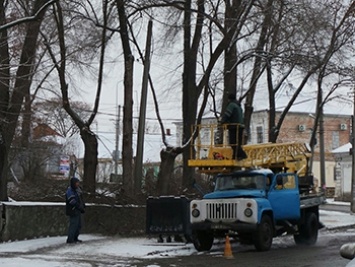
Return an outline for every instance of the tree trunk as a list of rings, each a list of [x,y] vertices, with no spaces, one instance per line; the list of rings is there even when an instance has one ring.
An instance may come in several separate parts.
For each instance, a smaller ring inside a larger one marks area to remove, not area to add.
[[[232,42],[232,44],[225,49],[224,60],[224,88],[221,115],[224,114],[226,107],[228,103],[228,95],[232,93],[236,94],[237,90],[237,78],[236,80],[237,73],[237,69],[235,65],[237,61],[237,55],[236,44]],[[237,16],[237,5],[239,1],[233,0],[232,7],[229,2],[230,1],[226,1],[225,22],[225,27],[227,33],[235,21],[234,21]]]
[[[10,69],[9,56],[8,37],[7,30],[2,30],[4,31],[0,31],[0,84],[0,119],[2,120],[6,116],[6,112],[8,107],[9,99],[9,95]],[[0,0],[0,25],[4,25],[6,22],[4,2],[6,0]]]
[[[269,123],[268,128],[269,126],[269,136],[268,141],[274,143],[276,142],[277,134],[276,134],[278,130],[275,126],[276,116],[276,108],[275,96],[272,79],[272,74],[271,65],[270,67],[271,62],[268,62],[267,73],[268,88],[269,94],[269,115],[268,113],[269,118],[268,123]]]
[[[6,126],[1,122],[5,121],[9,100],[9,75],[10,66],[9,61],[9,56],[8,39],[7,30],[3,30],[5,31],[0,31],[0,89],[0,201],[8,201],[7,190],[7,178],[6,173],[4,170],[7,163],[8,152],[6,144],[5,136],[5,132]],[[6,22],[4,0],[0,0],[0,25],[4,25]]]
[[[9,123],[7,129],[6,133],[7,137],[6,140],[9,140],[8,147],[9,148],[16,129],[18,118],[20,113],[24,98],[26,95],[27,91],[31,84],[32,80],[32,74],[33,66],[36,54],[37,46],[37,41],[41,25],[45,12],[43,11],[36,21],[28,23],[27,31],[25,39],[22,50],[19,66],[17,70],[15,83],[15,87],[12,94],[11,99],[11,103],[9,106],[7,118]],[[34,6],[33,15],[46,1],[44,0],[37,0]]]
[[[91,132],[89,128],[85,127],[80,132],[82,140],[83,140],[85,148],[84,157],[84,170],[83,187],[86,192],[91,193],[95,193],[96,183],[96,171],[98,160],[97,161],[98,149],[98,144],[97,139],[95,134]]]
[[[285,80],[292,71],[293,67],[290,67],[288,72],[283,77],[276,87],[274,89],[273,78],[272,80],[273,75],[272,68],[272,57],[267,58],[267,64],[266,71],[269,96],[269,142],[276,142],[277,136],[279,130],[276,126],[276,103],[275,98],[277,91],[281,88],[282,80]],[[278,47],[280,38],[280,26],[282,23],[283,13],[284,7],[284,3],[281,3],[277,12],[277,18],[274,23],[274,28],[272,34],[272,38],[270,50],[270,54],[275,54],[276,47]]]
[[[182,100],[183,112],[183,144],[186,144],[192,134],[191,128],[196,122],[198,99],[200,93],[197,88],[196,81],[196,69],[198,48],[199,46],[203,21],[204,5],[204,1],[202,0],[197,1],[199,11],[194,36],[192,39],[191,28],[191,0],[186,0],[184,7],[184,52],[183,87],[183,96]],[[195,174],[194,169],[188,166],[188,161],[190,157],[190,144],[182,151],[183,155],[183,171],[182,184],[183,188],[191,188],[194,180],[194,176]]]
[[[168,148],[161,150],[160,155],[161,158],[160,169],[158,176],[157,187],[157,192],[159,196],[172,194],[171,193],[170,189],[171,180],[174,170],[174,165],[176,156],[181,153],[181,149],[179,148],[168,147]]]
[[[123,0],[117,0],[117,5],[119,17],[120,25],[120,32],[123,50],[124,50],[125,67],[124,80],[124,99],[123,132],[122,159],[123,167],[123,182],[126,192],[132,193],[133,187],[133,170],[132,166],[133,156],[133,144],[132,140],[133,130],[132,122],[133,118],[133,76],[134,58],[130,46],[129,33],[127,25],[128,23],[125,8],[125,4]]]

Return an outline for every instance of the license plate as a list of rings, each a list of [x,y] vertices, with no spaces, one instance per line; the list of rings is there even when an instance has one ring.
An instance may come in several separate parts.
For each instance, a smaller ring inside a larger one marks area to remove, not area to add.
[[[225,226],[221,224],[215,224],[211,225],[211,228],[214,229],[226,229],[226,226]]]

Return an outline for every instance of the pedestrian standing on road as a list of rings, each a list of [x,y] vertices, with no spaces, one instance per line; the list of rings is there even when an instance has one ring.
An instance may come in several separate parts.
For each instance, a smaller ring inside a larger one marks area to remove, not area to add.
[[[243,111],[239,103],[236,99],[236,95],[232,93],[228,95],[229,102],[220,122],[223,124],[228,123],[229,139],[229,143],[232,147],[233,151],[233,159],[241,160],[247,158],[247,156],[241,146],[242,144],[244,125],[244,120]]]
[[[75,177],[70,179],[70,185],[66,192],[66,214],[69,218],[69,227],[68,232],[67,243],[72,243],[83,242],[78,239],[82,225],[82,214],[85,213],[85,204],[82,195],[82,191],[79,185],[79,179]]]

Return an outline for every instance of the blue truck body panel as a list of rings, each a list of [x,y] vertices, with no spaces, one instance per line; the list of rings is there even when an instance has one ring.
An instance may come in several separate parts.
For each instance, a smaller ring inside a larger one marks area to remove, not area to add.
[[[258,205],[258,223],[260,223],[262,216],[265,212],[271,212],[269,213],[273,214],[273,209],[268,199],[264,198],[257,198],[259,199],[255,199]]]

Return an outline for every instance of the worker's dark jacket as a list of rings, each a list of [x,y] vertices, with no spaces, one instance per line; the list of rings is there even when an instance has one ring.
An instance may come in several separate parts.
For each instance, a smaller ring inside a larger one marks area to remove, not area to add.
[[[243,112],[241,106],[235,99],[228,104],[225,112],[222,118],[221,123],[235,123],[242,124],[244,123]],[[234,125],[233,129],[235,127]]]
[[[85,212],[85,205],[81,195],[81,189],[79,188],[76,189],[71,186],[69,186],[66,192],[66,215],[69,216],[75,216]]]

